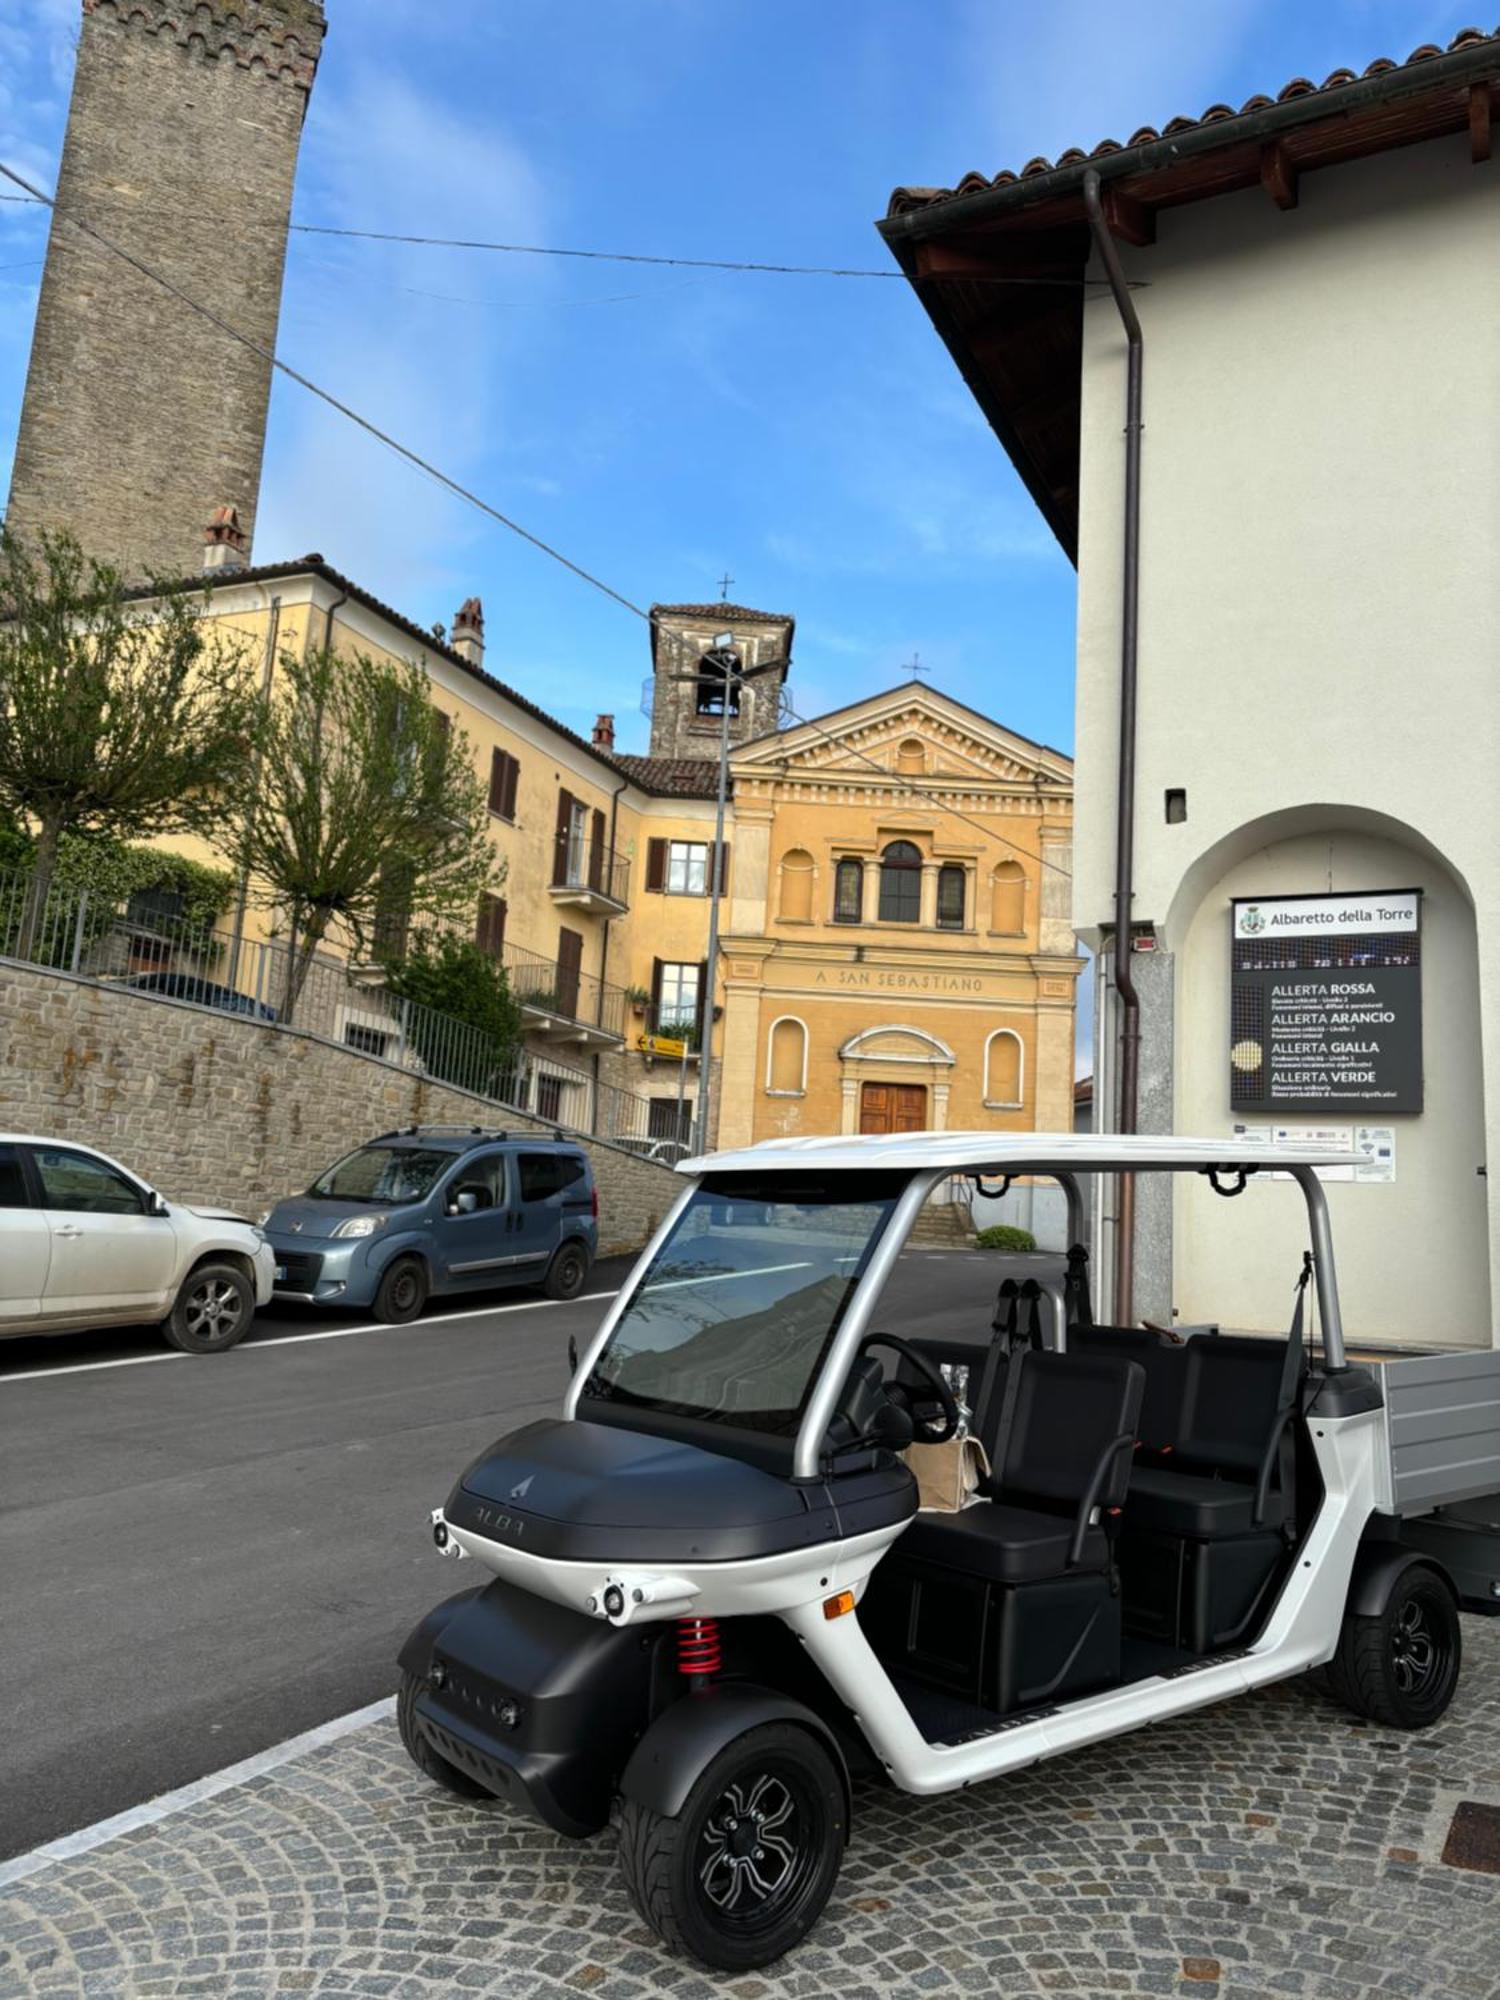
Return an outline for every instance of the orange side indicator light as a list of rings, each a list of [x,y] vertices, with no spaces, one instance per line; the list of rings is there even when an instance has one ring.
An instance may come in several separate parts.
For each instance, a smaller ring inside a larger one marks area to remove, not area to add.
[[[845,1590],[823,1601],[823,1610],[825,1619],[832,1620],[854,1611],[856,1603],[855,1595],[852,1590]]]

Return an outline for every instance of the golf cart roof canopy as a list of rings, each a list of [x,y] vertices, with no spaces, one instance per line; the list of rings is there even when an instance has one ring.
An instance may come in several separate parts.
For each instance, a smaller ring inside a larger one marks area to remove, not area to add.
[[[1306,1146],[1247,1143],[1244,1138],[1024,1132],[945,1131],[873,1136],[844,1135],[768,1141],[749,1147],[684,1159],[675,1170],[687,1176],[726,1173],[766,1173],[878,1168],[938,1172],[974,1172],[997,1175],[1156,1170],[1199,1171],[1214,1169],[1249,1172],[1356,1165],[1363,1157],[1350,1151]]]

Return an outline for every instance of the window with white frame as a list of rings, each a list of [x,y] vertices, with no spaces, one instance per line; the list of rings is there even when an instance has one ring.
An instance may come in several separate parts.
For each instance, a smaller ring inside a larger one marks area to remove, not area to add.
[[[707,893],[708,843],[672,840],[667,843],[666,891],[670,894],[703,895]]]
[[[667,1037],[691,1039],[696,1029],[698,1013],[701,969],[699,963],[662,962],[660,977],[657,1032]]]

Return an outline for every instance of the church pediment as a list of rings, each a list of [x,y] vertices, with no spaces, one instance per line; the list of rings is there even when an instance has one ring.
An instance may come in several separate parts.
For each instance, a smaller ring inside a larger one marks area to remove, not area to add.
[[[931,689],[915,687],[874,698],[745,746],[733,758],[735,769],[750,777],[773,769],[777,776],[869,782],[880,775],[893,781],[998,784],[1027,788],[1071,785],[1072,763],[1061,753],[1033,744]]]

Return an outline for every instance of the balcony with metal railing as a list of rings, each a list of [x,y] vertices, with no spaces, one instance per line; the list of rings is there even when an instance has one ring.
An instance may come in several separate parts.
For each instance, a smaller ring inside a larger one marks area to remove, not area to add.
[[[511,991],[519,1005],[526,1031],[554,1044],[568,1044],[585,1049],[616,1049],[624,1043],[627,992],[571,965],[563,957],[548,957],[507,941],[502,949],[502,961]]]
[[[553,902],[560,906],[577,908],[601,915],[623,915],[629,904],[630,860],[583,829],[573,828],[555,835],[551,887]]]

